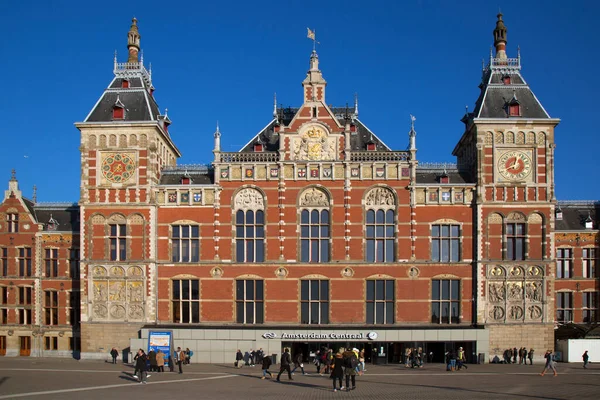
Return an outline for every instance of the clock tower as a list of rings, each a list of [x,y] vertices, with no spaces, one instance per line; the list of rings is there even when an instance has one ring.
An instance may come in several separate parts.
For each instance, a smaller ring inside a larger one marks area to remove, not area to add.
[[[155,99],[151,71],[146,68],[140,50],[140,35],[135,17],[127,34],[128,62],[118,62],[115,54],[112,80],[83,122],[75,123],[81,134],[81,181],[80,185],[81,257],[81,321],[82,357],[93,357],[105,353],[104,347],[106,331],[124,343],[114,343],[119,348],[128,347],[128,338],[135,336],[142,325],[156,320],[156,246],[153,238],[156,234],[156,187],[164,167],[175,165],[180,153],[171,139],[169,131],[170,120],[166,111],[161,112]]]
[[[490,329],[490,350],[511,348],[523,338],[537,338],[535,348],[553,348],[554,297],[553,290],[555,271],[553,242],[555,197],[554,188],[554,131],[560,120],[551,117],[534,94],[521,72],[520,49],[515,59],[507,57],[507,31],[502,14],[498,14],[496,26],[493,31],[495,54],[490,54],[489,62],[482,70],[481,90],[473,111],[464,115],[465,130],[453,153],[457,158],[458,168],[476,179],[476,245],[474,256],[477,277],[473,289],[476,302],[476,322]]]

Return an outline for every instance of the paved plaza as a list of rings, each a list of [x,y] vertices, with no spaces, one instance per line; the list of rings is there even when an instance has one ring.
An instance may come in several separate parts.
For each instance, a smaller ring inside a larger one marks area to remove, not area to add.
[[[541,399],[597,399],[600,392],[600,366],[592,365],[586,370],[579,364],[558,364],[559,376],[539,376],[542,365],[525,366],[517,365],[469,365],[468,370],[449,372],[440,364],[430,364],[421,369],[407,369],[402,365],[368,366],[365,375],[357,377],[357,391],[333,393],[330,379],[316,374],[314,366],[308,366],[306,376],[296,373],[292,382],[282,375],[282,383],[271,380],[261,380],[261,370],[258,366],[236,369],[231,365],[196,365],[184,366],[184,374],[170,373],[152,373],[146,385],[139,384],[132,376],[133,370],[132,365],[120,363],[116,365],[99,361],[80,361],[65,359],[0,358],[0,399],[136,399],[141,398],[145,400],[178,398],[183,399],[331,399],[339,398],[358,399]]]

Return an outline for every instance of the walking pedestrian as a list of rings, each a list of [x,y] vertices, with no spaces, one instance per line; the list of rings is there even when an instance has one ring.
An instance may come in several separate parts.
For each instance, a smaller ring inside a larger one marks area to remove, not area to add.
[[[110,352],[110,354],[112,358],[112,363],[115,364],[117,363],[118,352],[116,348],[114,347],[113,347]]]
[[[533,363],[534,351],[533,347],[532,349],[531,347],[528,353],[528,356],[530,363],[531,366]]]
[[[147,379],[147,375],[146,368],[147,357],[143,350],[139,349],[135,357],[134,356],[135,364],[135,368],[134,375],[141,383],[146,384]],[[139,376],[137,375],[139,372]]]
[[[587,349],[583,354],[582,356],[583,362],[583,368],[587,369],[587,365],[589,361],[589,357]]]
[[[459,347],[457,358],[457,369],[460,370],[461,370],[463,366],[465,369],[469,369],[468,368],[464,363],[466,362],[466,358],[465,353],[462,347]]]
[[[361,375],[365,372],[366,372],[365,359],[365,350],[363,347],[359,353],[359,361],[360,365]]]
[[[546,363],[544,369],[540,375],[544,376],[546,371],[550,368],[553,372],[554,376],[558,375],[555,367],[555,363],[554,356],[552,350],[548,349],[543,357],[546,359]]]
[[[237,368],[242,368],[243,364],[243,361],[244,357],[240,349],[238,349],[236,354],[236,358],[235,365]]]
[[[287,371],[289,380],[293,380],[291,373],[290,365],[291,363],[291,357],[288,348],[285,348],[281,360],[280,366],[280,370],[277,376],[277,381],[280,382],[280,378],[281,374],[285,371]]]
[[[272,362],[271,357],[263,357],[262,362],[262,369],[263,375],[261,379],[266,379],[266,374],[270,375],[269,376],[269,378],[272,378],[272,374],[269,370],[270,365],[271,367]]]
[[[355,348],[351,350],[347,350],[343,353],[344,363],[344,373],[346,380],[346,391],[348,391],[356,389],[356,368],[358,365],[358,349]],[[350,388],[350,381],[353,384]]]
[[[176,351],[176,356],[175,354],[176,359],[175,360],[178,366],[179,371],[179,375],[183,373],[182,364],[184,363],[185,359],[185,353],[179,346]]]
[[[303,375],[309,375],[305,372],[303,362],[303,353],[300,351],[296,356],[294,359],[294,369],[291,371],[293,376],[295,371],[299,366],[301,370]]]
[[[331,378],[333,382],[333,391],[335,392],[337,391],[336,384],[336,379],[339,383],[340,390],[344,390],[343,381],[343,373],[344,375],[343,366],[343,357],[341,349],[340,349],[333,359],[332,369],[331,374]]]

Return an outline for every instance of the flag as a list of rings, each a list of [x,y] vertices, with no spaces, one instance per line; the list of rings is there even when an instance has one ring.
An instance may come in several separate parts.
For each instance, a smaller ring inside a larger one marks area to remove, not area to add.
[[[311,30],[311,29],[307,27],[307,38],[314,40],[315,40],[315,32]]]

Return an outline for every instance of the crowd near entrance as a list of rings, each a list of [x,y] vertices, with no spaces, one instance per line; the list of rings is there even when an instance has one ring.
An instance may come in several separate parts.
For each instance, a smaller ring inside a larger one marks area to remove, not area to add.
[[[360,350],[364,349],[365,353],[365,362],[369,364],[376,364],[380,365],[389,364],[396,364],[406,362],[406,354],[409,349],[417,349],[421,348],[424,356],[424,362],[429,363],[444,363],[446,353],[452,350],[456,351],[461,347],[465,350],[466,363],[477,363],[476,342],[472,341],[458,342],[365,342],[341,341],[319,342],[282,342],[282,353],[284,348],[289,348],[293,359],[301,352],[304,362],[313,362],[316,352],[325,349],[332,349],[335,354],[341,347],[353,349],[351,348],[356,348]]]

